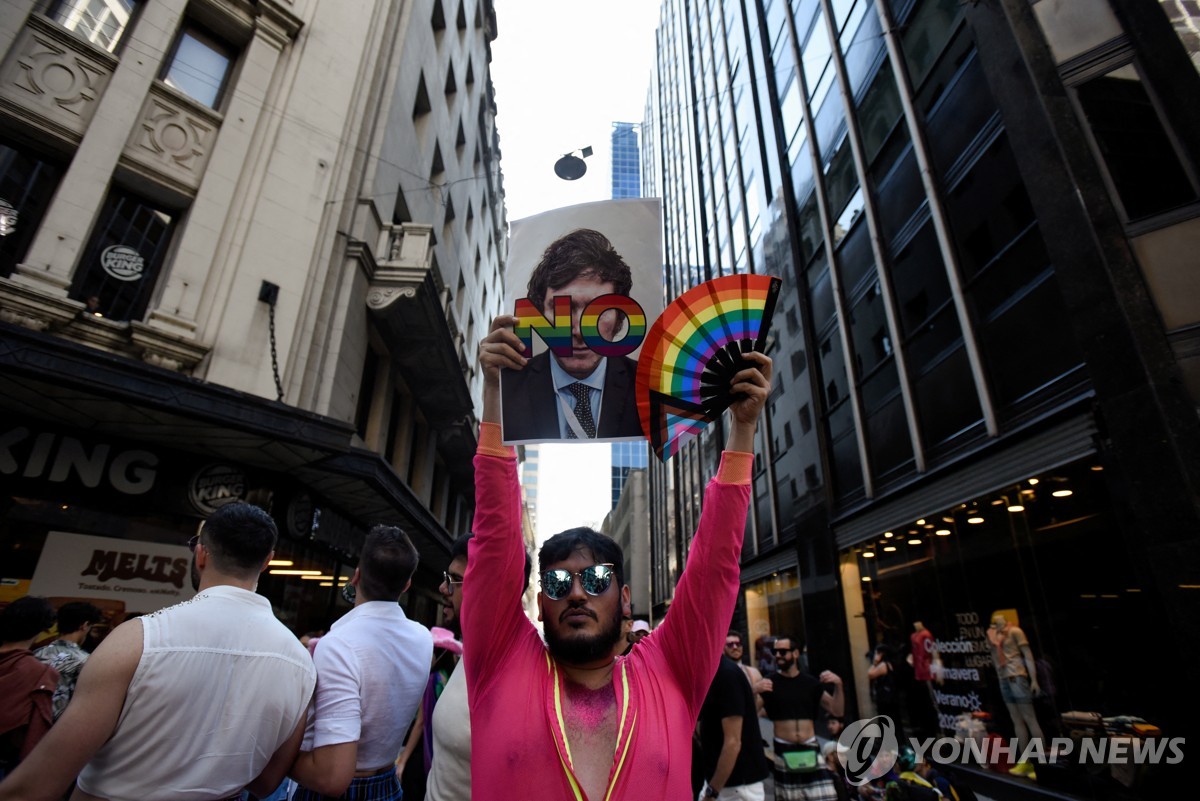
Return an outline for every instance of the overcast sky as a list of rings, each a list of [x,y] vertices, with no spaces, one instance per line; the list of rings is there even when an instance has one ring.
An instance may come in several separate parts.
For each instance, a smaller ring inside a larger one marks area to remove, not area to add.
[[[654,34],[660,7],[658,0],[495,0],[498,37],[493,43],[491,71],[497,106],[497,117],[508,220],[513,221],[557,207],[611,198],[610,139],[613,121],[641,123],[654,61]],[[598,527],[611,506],[610,450],[608,445],[550,445],[540,447],[538,530],[543,537],[580,524]],[[563,154],[591,146],[595,154],[586,160],[587,174],[574,182],[565,181],[554,175],[553,165]]]

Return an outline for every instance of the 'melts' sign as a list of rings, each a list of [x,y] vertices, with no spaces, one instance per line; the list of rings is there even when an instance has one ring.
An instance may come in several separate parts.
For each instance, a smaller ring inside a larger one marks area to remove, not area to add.
[[[30,584],[29,593],[54,598],[89,599],[122,602],[126,611],[150,612],[190,598],[194,595],[188,577],[191,557],[187,546],[50,531],[47,538]]]
[[[87,441],[55,431],[39,431],[29,426],[19,425],[10,427],[0,427],[0,476],[43,481],[93,489],[112,490],[125,495],[135,496],[142,495],[154,489],[159,470],[159,456],[150,451],[125,447],[106,441]]]

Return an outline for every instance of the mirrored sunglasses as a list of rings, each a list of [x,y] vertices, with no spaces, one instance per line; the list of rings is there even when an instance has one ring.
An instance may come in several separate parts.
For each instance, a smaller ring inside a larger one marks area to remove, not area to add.
[[[582,588],[588,595],[598,596],[604,593],[611,584],[613,576],[613,564],[596,564],[575,573],[564,569],[554,569],[543,572],[540,581],[543,593],[551,600],[561,600],[571,592],[575,576],[579,577]]]
[[[741,648],[742,646],[741,641],[734,640],[726,641],[726,647],[731,648]]]

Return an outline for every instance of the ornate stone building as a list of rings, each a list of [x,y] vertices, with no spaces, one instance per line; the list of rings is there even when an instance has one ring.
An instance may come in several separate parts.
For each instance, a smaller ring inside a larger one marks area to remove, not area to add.
[[[497,25],[491,0],[362,0],[352,5],[328,0],[12,0],[0,19],[0,197],[6,235],[0,238],[0,408],[4,411],[0,549],[10,587],[39,591],[34,573],[59,532],[174,547],[183,544],[207,511],[226,498],[252,499],[271,509],[284,533],[279,555],[293,573],[264,576],[263,589],[292,626],[324,628],[367,525],[392,522],[408,528],[424,558],[408,605],[430,618],[448,542],[468,524],[473,506],[470,467],[481,384],[473,358],[482,332],[499,307],[506,226],[489,62]]]

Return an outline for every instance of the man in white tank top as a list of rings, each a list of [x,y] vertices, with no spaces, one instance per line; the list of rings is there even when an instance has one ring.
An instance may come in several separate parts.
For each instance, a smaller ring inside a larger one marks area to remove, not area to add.
[[[261,797],[278,787],[299,749],[316,676],[310,657],[294,635],[274,617],[269,601],[255,592],[258,577],[272,557],[278,531],[269,514],[254,506],[239,502],[219,508],[193,540],[192,584],[200,591],[193,599],[119,625],[92,654],[79,677],[73,701],[36,749],[0,786],[0,799],[59,799],[78,775],[72,801],[129,801],[165,797],[203,801],[227,799],[246,789]]]

